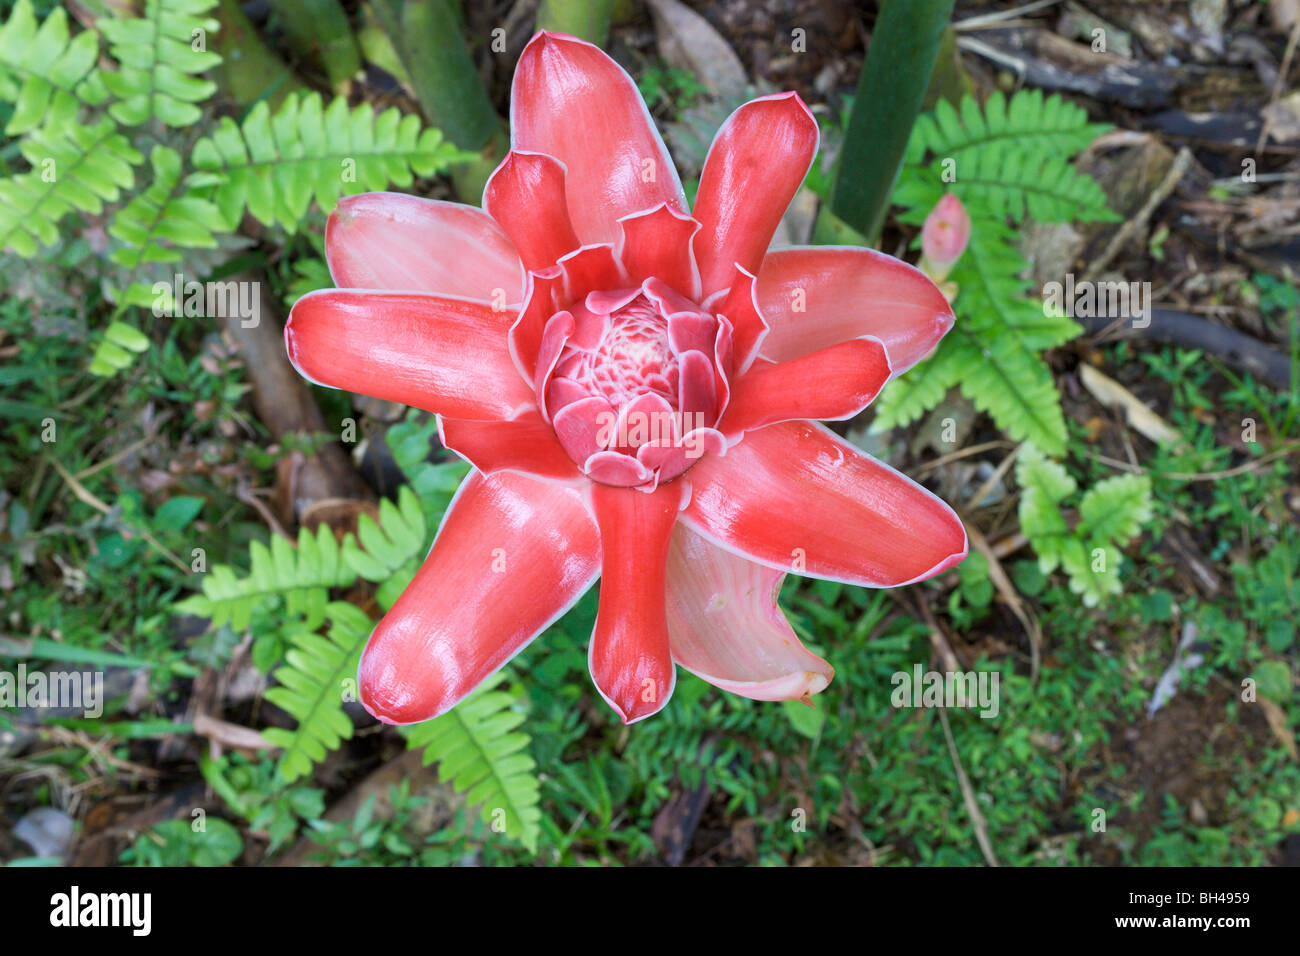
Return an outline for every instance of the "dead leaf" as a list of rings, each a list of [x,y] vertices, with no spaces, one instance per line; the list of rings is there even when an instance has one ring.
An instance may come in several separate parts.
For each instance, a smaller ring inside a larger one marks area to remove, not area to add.
[[[695,73],[713,97],[724,99],[739,97],[743,92],[747,81],[745,71],[740,59],[725,39],[702,16],[676,0],[648,0],[654,16],[660,56],[671,65]]]
[[[1182,442],[1181,434],[1150,409],[1122,385],[1087,363],[1079,365],[1080,379],[1085,388],[1101,403],[1110,407],[1118,407],[1124,412],[1126,420],[1130,427],[1154,442]]]
[[[1270,729],[1278,740],[1287,751],[1292,760],[1300,760],[1300,750],[1298,750],[1295,735],[1289,728],[1285,712],[1279,705],[1268,699],[1261,696],[1256,699],[1263,712]]]

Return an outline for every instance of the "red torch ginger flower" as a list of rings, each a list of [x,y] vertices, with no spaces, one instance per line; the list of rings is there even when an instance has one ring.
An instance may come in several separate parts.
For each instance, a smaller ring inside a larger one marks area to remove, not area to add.
[[[672,694],[677,664],[725,690],[762,700],[804,699],[828,686],[834,670],[800,643],[775,601],[786,571],[879,588],[915,582],[956,565],[968,551],[964,528],[949,507],[918,484],[864,454],[814,420],[844,420],[860,412],[889,380],[929,353],[954,321],[945,298],[919,270],[867,248],[768,249],[771,236],[818,150],[818,125],[795,93],[760,97],[737,110],[718,133],[707,159],[694,210],[689,213],[677,173],[630,77],[597,47],[570,37],[541,33],[523,51],[512,89],[512,150],[487,183],[482,209],[383,192],[342,199],[326,227],[326,252],[336,289],[312,293],[295,304],[286,328],[286,347],[297,370],[315,382],[416,406],[438,414],[443,442],[472,464],[416,577],[376,628],[364,652],[359,672],[361,701],[381,721],[410,724],[444,714],[602,580],[588,663],[598,691],[627,724],[660,711]]]

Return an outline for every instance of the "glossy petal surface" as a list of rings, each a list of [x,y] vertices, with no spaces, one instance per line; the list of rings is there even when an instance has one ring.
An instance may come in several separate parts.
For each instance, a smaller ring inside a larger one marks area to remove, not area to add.
[[[723,457],[706,457],[689,473],[695,493],[681,520],[724,548],[775,568],[870,587],[892,587],[921,580],[955,565],[967,554],[965,528],[949,506],[911,479],[866,455],[819,424],[789,421],[752,431]]]
[[[486,477],[471,471],[449,509],[431,551],[412,582],[377,627],[364,650],[359,671],[361,702],[371,714],[386,722],[404,724],[430,719],[449,710],[563,613],[586,591],[599,574],[600,548],[597,528],[576,493],[562,487],[507,473]]]
[[[552,480],[573,481],[582,476],[557,439],[554,429],[543,420],[536,408],[528,408],[509,420],[495,421],[471,421],[442,417],[439,421],[439,433],[444,446],[456,452],[485,474],[510,471]]]
[[[522,300],[524,273],[517,253],[508,236],[490,216],[473,207],[390,192],[372,192],[342,198],[329,218],[326,229],[325,252],[336,287],[345,288],[415,291],[515,304]]]
[[[781,93],[757,98],[738,108],[718,131],[703,169],[694,214],[702,226],[697,247],[704,295],[730,286],[736,265],[757,273],[777,226],[811,166],[819,144],[819,128],[810,111],[796,93]]]
[[[559,161],[547,155],[512,150],[493,173],[485,187],[483,205],[485,211],[500,224],[512,241],[525,268],[529,270],[546,268],[581,245],[569,219],[566,201],[564,168]]]
[[[650,493],[595,484],[590,487],[592,507],[601,531],[603,558],[599,608],[589,650],[589,666],[594,681],[603,698],[618,712],[624,723],[632,723],[656,713],[666,705],[675,685],[675,671],[671,655],[665,606],[666,568],[669,540],[683,500],[689,489],[685,482],[673,482]]]
[[[503,317],[486,303],[428,295],[348,290],[322,290],[303,297],[294,305],[284,331],[289,358],[299,372],[315,382],[460,418],[475,420],[508,418],[534,401],[532,393],[515,372],[507,350],[507,330]]]
[[[758,275],[755,298],[771,330],[761,344],[761,354],[777,362],[864,335],[878,337],[886,347],[895,377],[926,356],[953,325],[951,306],[934,284],[916,268],[874,250],[852,247],[811,247],[777,250],[767,254]]]
[[[877,339],[865,338],[842,343],[778,363],[759,362],[734,386],[729,409],[721,424],[721,430],[728,436],[778,422],[801,419],[840,420],[851,418],[869,405],[890,378],[890,368],[884,347]]]
[[[522,53],[514,78],[511,102],[512,147],[516,149],[548,154],[563,163],[567,171],[566,188],[569,217],[583,243],[612,242],[618,238],[617,220],[625,215],[646,210],[665,202],[681,213],[687,208],[675,168],[635,85],[625,71],[597,47],[573,37],[542,32],[533,38]]]

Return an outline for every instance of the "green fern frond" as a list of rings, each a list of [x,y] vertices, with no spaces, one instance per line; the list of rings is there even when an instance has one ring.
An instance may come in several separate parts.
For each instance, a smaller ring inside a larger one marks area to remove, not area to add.
[[[38,244],[53,245],[58,239],[58,223],[66,214],[76,211],[99,215],[105,202],[115,202],[123,189],[129,189],[134,183],[134,166],[143,160],[110,119],[106,117],[91,125],[64,124],[58,133],[42,128],[29,133],[21,142],[21,152],[33,170],[0,182],[0,250],[7,247],[26,259],[36,254]]]
[[[95,24],[109,42],[112,56],[118,62],[119,70],[103,74],[104,85],[118,100],[110,105],[109,112],[122,125],[139,126],[155,119],[171,127],[185,127],[197,121],[203,113],[198,105],[214,93],[217,85],[198,76],[221,62],[221,56],[206,50],[206,37],[220,27],[216,20],[205,16],[215,5],[215,0],[146,0],[143,17],[101,18]]]
[[[873,406],[875,413],[871,428],[877,432],[908,424],[938,405],[952,386],[958,382],[961,368],[956,359],[956,352],[941,345],[933,355],[919,363],[899,378],[891,382]]]
[[[1050,370],[1037,352],[1065,343],[1079,334],[1079,326],[1064,316],[1046,315],[1040,299],[1029,297],[1028,265],[1013,243],[1014,234],[1002,221],[975,208],[971,244],[949,276],[960,290],[956,302],[957,320],[933,356],[890,385],[877,405],[876,430],[908,424],[935,406],[954,383],[980,410],[988,412],[999,426],[1017,440],[1029,440],[1052,453],[1063,455],[1067,434],[1059,397]]]
[[[536,852],[541,820],[540,791],[533,758],[527,753],[529,735],[514,730],[526,720],[526,713],[514,707],[519,695],[496,689],[504,677],[499,671],[447,714],[403,730],[410,748],[423,748],[423,765],[438,763],[439,778],[465,794],[469,805],[482,804],[482,818],[492,824],[494,830],[518,840],[532,852]]]
[[[940,157],[959,157],[968,151],[1002,149],[1040,152],[1050,155],[1067,156],[1083,150],[1098,136],[1112,128],[1109,124],[1091,124],[1086,110],[1054,94],[1046,97],[1040,89],[1018,91],[1008,102],[1001,92],[996,92],[980,107],[972,96],[964,97],[958,109],[945,100],[939,100],[933,112],[918,117],[908,148],[909,162],[918,162],[927,150]]]
[[[919,223],[945,192],[952,191],[969,208],[977,204],[993,215],[1020,221],[1029,216],[1044,223],[1074,221],[1116,221],[1119,217],[1108,208],[1104,192],[1093,179],[1076,171],[1068,160],[1110,126],[1088,123],[1086,111],[1055,96],[1045,98],[1037,90],[1017,93],[1009,103],[999,94],[989,98],[982,110],[971,96],[963,98],[959,109],[944,101],[918,119],[892,199],[908,209],[902,220]]]
[[[238,631],[248,627],[253,611],[264,601],[277,596],[284,596],[288,616],[303,616],[309,629],[318,628],[325,615],[329,588],[352,585],[356,575],[343,559],[343,549],[352,540],[350,535],[345,538],[344,546],[340,546],[329,526],[322,524],[314,534],[305,528],[300,530],[296,549],[281,535],[272,536],[270,548],[257,541],[250,546],[250,573],[242,579],[228,566],[216,565],[204,576],[201,593],[192,595],[176,604],[177,611],[210,617],[216,627],[227,625]]]
[[[151,151],[150,160],[154,175],[151,185],[139,193],[118,212],[108,230],[109,234],[125,244],[111,253],[111,260],[133,271],[145,263],[168,263],[180,260],[182,248],[216,248],[217,242],[213,233],[221,230],[223,223],[217,207],[200,196],[200,191],[215,184],[216,180],[211,174],[196,173],[182,179],[182,160],[178,153],[166,146],[157,146]]]
[[[19,135],[42,125],[49,117],[52,123],[66,123],[73,119],[80,102],[97,103],[107,94],[98,78],[90,79],[98,53],[98,34],[91,30],[82,31],[74,39],[70,34],[67,14],[64,8],[57,6],[43,22],[38,23],[30,0],[18,0],[6,22],[0,28],[0,99],[14,103],[14,111],[5,131],[9,135]]]
[[[1143,475],[1123,475],[1099,481],[1087,491],[1080,502],[1080,529],[1090,537],[1113,541],[1124,541],[1136,536],[1152,516],[1150,477]]]
[[[366,514],[358,522],[359,542],[349,537],[343,546],[343,560],[361,577],[380,584],[376,592],[376,601],[387,611],[410,583],[428,551],[429,539],[422,503],[410,486],[403,485],[399,490],[397,507],[385,498],[380,503],[378,524]],[[445,507],[435,513],[441,514]]]
[[[1071,529],[1060,507],[1078,491],[1077,483],[1059,463],[1049,460],[1039,449],[1028,443],[1021,447],[1016,466],[1016,480],[1022,490],[1018,513],[1022,532],[1035,548],[1043,573],[1050,573],[1059,566],[1068,576],[1070,589],[1081,596],[1085,606],[1095,606],[1107,597],[1121,593],[1122,587],[1119,575],[1119,549],[1138,534],[1152,515],[1150,479],[1146,476],[1128,475],[1103,480],[1085,492],[1079,503],[1079,523]]]
[[[1009,217],[1018,223],[1028,217],[1044,223],[1079,221],[1116,221],[1120,217],[1107,207],[1105,193],[1093,179],[1076,171],[1065,158],[1029,152],[975,150],[957,161],[952,170],[953,178],[946,180],[943,159],[935,159],[931,165],[903,167],[892,201],[912,210],[899,219],[920,222],[946,192],[953,192],[969,208],[983,208],[993,215]]]
[[[404,485],[399,489],[397,506],[387,499],[380,500],[378,524],[368,515],[362,515],[358,522],[357,539],[348,538],[343,545],[342,554],[345,564],[362,577],[373,582],[386,581],[416,559],[424,557],[428,545],[425,519],[416,495],[408,486]]]
[[[222,174],[223,180],[213,196],[228,224],[237,223],[245,208],[261,222],[294,230],[314,200],[323,209],[331,209],[342,195],[412,184],[414,175],[430,176],[467,157],[431,128],[421,129],[420,119],[391,108],[376,116],[368,102],[349,110],[346,100],[338,96],[326,108],[315,92],[305,98],[289,95],[273,116],[265,102],[257,103],[240,126],[225,117],[214,133],[196,143],[193,154],[195,167]]]
[[[324,610],[330,626],[326,637],[305,626],[290,636],[291,646],[285,657],[285,663],[273,674],[280,685],[266,691],[265,698],[296,718],[298,724],[295,729],[269,728],[262,733],[269,742],[285,749],[279,764],[279,771],[286,781],[291,782],[309,773],[314,764],[352,735],[352,723],[341,704],[347,699],[354,699],[356,674],[361,652],[374,627],[374,622],[356,606],[345,602],[331,602]]]
[[[149,342],[148,338],[135,327],[119,320],[115,320],[107,328],[96,348],[88,370],[93,374],[106,377],[116,374],[126,369],[133,363],[135,356],[148,350]]]
[[[987,342],[964,330],[954,329],[949,347],[955,352],[963,394],[980,410],[990,414],[996,423],[1017,440],[1030,440],[1057,454],[1065,453],[1066,429],[1059,396],[1049,367],[1035,352],[1019,343],[1013,335],[1004,335]]]

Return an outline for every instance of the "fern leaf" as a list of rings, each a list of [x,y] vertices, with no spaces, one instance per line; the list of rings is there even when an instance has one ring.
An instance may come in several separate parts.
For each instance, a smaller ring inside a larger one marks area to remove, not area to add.
[[[58,239],[57,223],[67,214],[76,211],[99,215],[105,202],[117,201],[121,190],[130,188],[135,180],[133,166],[143,160],[109,118],[90,125],[68,124],[58,134],[43,128],[34,131],[22,140],[20,149],[33,171],[0,181],[0,249],[7,247],[26,259],[36,254],[38,244],[53,245]]]
[[[88,81],[98,54],[98,35],[92,30],[81,31],[74,39],[70,34],[66,10],[56,7],[45,20],[38,24],[30,0],[18,0],[6,22],[0,28],[0,98],[14,103],[14,111],[6,128],[7,135],[18,135],[42,125],[49,116],[52,122],[64,123],[72,119],[80,102],[100,102],[106,92],[98,82]]]
[[[280,684],[267,690],[265,697],[295,718],[299,725],[292,731],[272,727],[264,731],[265,738],[274,745],[285,749],[279,764],[280,773],[289,783],[309,773],[313,766],[352,735],[352,723],[341,704],[355,686],[355,677],[361,653],[375,623],[357,606],[343,602],[332,602],[324,610],[330,626],[325,638],[304,627],[291,636],[291,647],[274,676]]]
[[[955,359],[956,353],[941,346],[935,354],[915,366],[899,378],[891,382],[874,405],[875,416],[872,422],[872,430],[877,432],[908,424],[922,416],[927,410],[938,405],[950,388],[957,382],[961,369]]]
[[[109,42],[112,54],[119,65],[118,71],[103,74],[104,85],[118,99],[108,107],[112,117],[125,126],[139,126],[155,119],[170,127],[190,126],[203,115],[199,105],[216,91],[216,84],[198,76],[221,62],[221,56],[206,50],[206,36],[219,28],[217,20],[203,16],[215,6],[216,0],[145,0],[144,16],[117,19],[103,16],[95,24]]]
[[[1016,440],[1028,440],[1056,456],[1064,453],[1067,434],[1059,397],[1049,368],[1037,351],[1059,345],[1077,335],[1080,328],[1065,316],[1046,315],[1040,301],[1026,297],[1027,285],[1019,276],[1028,266],[1012,244],[1010,230],[998,220],[981,214],[975,220],[971,233],[976,237],[950,276],[961,290],[956,301],[958,316],[953,328],[926,365],[935,364],[936,385],[929,385],[924,378],[893,405],[885,404],[886,412],[902,422],[912,420],[937,403],[943,394],[937,382],[960,383],[963,393]],[[906,383],[919,368],[890,387]]]
[[[181,259],[181,248],[216,248],[217,242],[213,233],[222,229],[223,223],[217,207],[199,196],[199,191],[214,184],[215,180],[210,174],[194,174],[181,180],[182,160],[178,153],[168,147],[156,146],[149,156],[154,175],[153,182],[118,212],[109,228],[108,233],[125,244],[111,253],[111,260],[133,271],[145,263],[170,263]]]
[[[379,507],[379,523],[375,522],[369,515],[363,515],[358,521],[357,540],[350,539],[343,545],[343,560],[355,573],[368,580],[378,582],[386,581],[416,559],[423,557],[427,547],[427,528],[418,498],[408,486],[404,485],[399,490],[397,506],[387,499],[381,500]]]
[[[342,195],[412,184],[414,175],[429,176],[467,158],[433,129],[422,129],[418,117],[402,114],[394,107],[376,116],[368,102],[349,110],[346,100],[338,96],[326,108],[315,92],[303,98],[291,94],[273,116],[265,102],[257,103],[240,126],[225,117],[212,135],[197,142],[193,154],[195,167],[222,174],[223,180],[214,197],[228,224],[236,223],[245,209],[265,225],[280,224],[293,231],[312,203],[329,210]]]
[[[526,713],[512,708],[518,696],[495,688],[504,680],[500,671],[447,714],[403,730],[410,748],[423,748],[423,765],[439,762],[439,779],[450,782],[473,805],[482,804],[482,817],[535,853],[541,823],[540,790],[532,757],[525,751],[529,744],[528,734],[514,731],[526,720]]]
[[[250,547],[250,573],[242,579],[228,566],[216,565],[204,576],[201,593],[192,595],[175,605],[178,611],[211,617],[214,626],[228,625],[237,631],[246,629],[255,609],[272,597],[285,596],[290,613],[304,615],[309,630],[318,627],[323,617],[328,588],[348,586],[354,582],[355,574],[342,558],[342,549],[329,526],[322,524],[314,534],[305,528],[300,530],[296,552],[280,535],[273,538],[271,548],[256,541]]]
[[[986,412],[1015,440],[1029,440],[1055,454],[1065,454],[1066,428],[1058,394],[1049,368],[1038,355],[1018,342],[1013,335],[1004,335],[986,344],[965,330],[956,327],[949,337],[953,341],[946,346],[956,351],[955,361],[959,364],[962,391],[979,410]]]
[[[148,349],[149,342],[146,336],[136,328],[124,322],[116,320],[110,324],[96,348],[88,370],[93,374],[103,376],[111,376],[130,366],[134,360],[134,355],[142,353]]]
[[[1085,148],[1098,136],[1110,129],[1110,125],[1090,123],[1087,111],[1055,94],[1045,97],[1040,89],[1016,92],[1009,103],[1001,92],[996,92],[980,107],[973,97],[965,96],[957,109],[945,100],[939,100],[933,112],[918,118],[909,147],[912,155],[929,151],[940,157],[959,157],[968,152],[1001,149],[1038,152],[1049,155],[1069,156]]]
[[[1091,538],[1114,542],[1125,542],[1137,535],[1152,516],[1150,477],[1143,475],[1123,475],[1099,481],[1087,491],[1080,502],[1080,531]]]
[[[1054,95],[1046,98],[1038,90],[1018,92],[1009,103],[999,93],[991,97],[982,109],[967,95],[958,108],[941,100],[933,112],[919,117],[905,157],[905,164],[892,199],[908,209],[902,221],[919,223],[945,192],[951,190],[969,207],[978,203],[998,217],[1008,216],[1018,222],[1029,216],[1041,222],[1090,221],[1116,221],[1119,217],[1108,208],[1104,192],[1093,179],[1076,171],[1068,160],[1109,126],[1089,123],[1086,112]],[[927,154],[934,158],[925,165]]]

